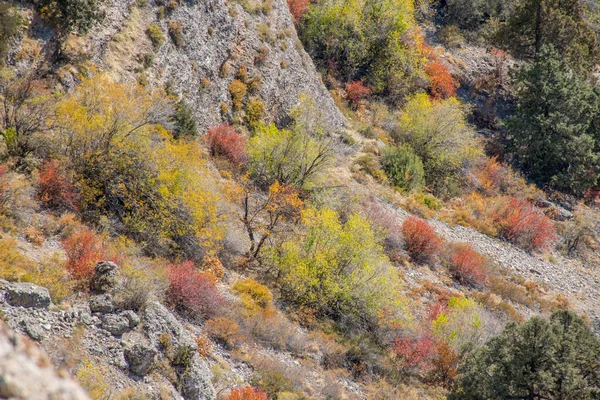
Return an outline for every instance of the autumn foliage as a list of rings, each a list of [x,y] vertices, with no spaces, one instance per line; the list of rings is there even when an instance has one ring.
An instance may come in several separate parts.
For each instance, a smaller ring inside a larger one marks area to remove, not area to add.
[[[268,398],[266,393],[260,389],[248,386],[244,388],[233,389],[230,393],[224,400],[267,400]]]
[[[499,235],[505,239],[510,241],[528,250],[539,250],[546,249],[553,245],[557,238],[554,225],[550,219],[539,210],[528,202],[514,198],[510,198],[504,201],[504,202],[495,215],[495,220],[499,227]]]
[[[247,156],[245,146],[245,141],[242,135],[235,131],[234,127],[228,124],[222,124],[208,130],[206,137],[206,141],[210,150],[211,155],[224,157],[232,163],[236,165],[241,165],[247,161]]]
[[[467,244],[456,244],[450,249],[449,264],[449,269],[454,279],[455,279],[464,284],[475,285],[486,285],[488,279],[488,275],[486,269],[486,258],[473,249],[471,245]]]
[[[310,0],[287,0],[287,4],[296,24],[298,24],[302,19],[308,8]]]
[[[73,211],[78,210],[77,199],[77,192],[73,185],[68,181],[57,160],[51,160],[45,162],[40,168],[37,180],[37,190],[38,188],[37,198],[48,208],[59,210],[69,210]]]
[[[180,264],[172,264],[168,266],[169,287],[167,291],[167,297],[169,304],[173,307],[178,308],[195,318],[202,319],[210,318],[214,316],[219,312],[223,305],[225,300],[219,293],[216,288],[216,279],[212,274],[203,272],[197,271],[191,261],[187,261]]]
[[[425,66],[425,71],[431,82],[430,92],[433,98],[438,99],[445,99],[456,95],[456,84],[445,65],[437,61],[433,61]]]
[[[392,352],[404,370],[412,370],[413,373],[419,373],[427,380],[444,384],[449,384],[455,378],[457,371],[457,353],[444,341],[435,339],[429,332],[426,332],[415,338],[405,338],[396,340],[393,347]]]
[[[353,107],[357,107],[361,100],[371,94],[371,90],[368,87],[364,86],[363,81],[356,81],[345,84],[346,95],[348,100]]]
[[[84,284],[90,280],[94,272],[94,268],[96,263],[104,258],[104,251],[103,244],[99,237],[92,231],[87,228],[84,228],[74,233],[63,241],[62,245],[65,251],[67,257],[66,268],[73,278]]]
[[[441,241],[435,232],[433,227],[426,221],[414,216],[409,216],[404,222],[401,229],[405,243],[405,249],[415,261],[422,262],[426,262],[430,261],[439,253],[440,249]]]

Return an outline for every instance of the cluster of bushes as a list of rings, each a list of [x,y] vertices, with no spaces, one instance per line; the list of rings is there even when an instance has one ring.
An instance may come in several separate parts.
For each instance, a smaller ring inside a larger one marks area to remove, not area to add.
[[[43,17],[62,29],[65,33],[69,33],[73,31],[77,33],[86,33],[97,23],[104,17],[100,10],[100,0],[44,0],[37,3],[38,10]]]
[[[344,82],[364,81],[375,92],[384,95],[397,102],[416,87],[423,70],[422,58],[418,56],[416,48],[417,35],[414,31],[415,25],[413,20],[414,10],[413,2],[404,0],[357,0],[349,2],[338,0],[328,0],[310,4],[300,23],[301,38],[306,48],[321,69]]]
[[[210,181],[210,175],[198,172],[207,170],[196,142],[175,141],[162,126],[170,126],[170,119],[174,106],[160,93],[146,90],[140,86],[113,83],[107,75],[99,74],[84,79],[74,92],[57,103],[55,110],[58,120],[52,145],[65,169],[70,171],[71,184],[79,194],[79,205],[84,219],[96,223],[105,215],[118,220],[123,228],[119,231],[148,244],[148,251],[168,254],[173,249],[191,259],[198,259],[201,255],[197,240],[208,246],[220,237],[215,206],[214,183]],[[193,128],[188,124],[179,124],[179,135],[189,135]]]

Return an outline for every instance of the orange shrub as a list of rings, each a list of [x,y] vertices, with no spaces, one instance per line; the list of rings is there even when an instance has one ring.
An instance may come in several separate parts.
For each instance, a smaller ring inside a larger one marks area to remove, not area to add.
[[[500,205],[495,215],[495,220],[499,229],[499,235],[505,239],[510,241],[527,250],[537,250],[546,249],[552,246],[557,238],[554,225],[550,219],[539,210],[528,202],[514,198],[506,198]]]
[[[250,386],[246,386],[248,387],[237,389],[233,389],[230,393],[224,400],[267,400],[268,398],[266,393],[260,389]]]
[[[233,320],[227,317],[220,316],[222,317],[217,317],[206,322],[205,329],[210,338],[216,341],[228,349],[232,349],[238,346],[238,344],[244,340],[244,337],[240,331],[240,326]]]
[[[287,4],[296,24],[298,24],[302,19],[308,8],[310,0],[287,0]]]
[[[172,264],[168,266],[169,287],[167,291],[167,300],[171,306],[179,309],[194,318],[201,319],[211,318],[221,311],[224,305],[225,301],[216,288],[216,280],[213,274],[197,271],[192,261],[187,261],[180,264]]]
[[[433,227],[426,221],[414,216],[409,216],[402,225],[401,231],[403,235],[405,243],[405,249],[414,260],[418,262],[430,262],[438,255],[440,250],[441,240],[435,232]]]
[[[351,105],[354,107],[358,106],[361,100],[371,94],[371,90],[368,87],[364,86],[362,79],[361,81],[357,81],[346,83],[345,88],[346,92],[346,96]]]
[[[456,95],[456,84],[445,65],[437,61],[431,61],[426,65],[425,70],[426,74],[429,76],[431,83],[430,92],[432,97],[439,100],[448,98]]]
[[[486,258],[473,249],[470,244],[456,244],[451,247],[449,259],[449,269],[454,279],[455,279],[464,284],[483,286],[487,285],[488,277],[486,269]]]
[[[37,180],[37,199],[43,203],[46,207],[59,210],[68,211],[74,211],[78,210],[77,201],[77,193],[75,189],[65,176],[57,160],[51,160],[45,162],[40,168]]]
[[[208,130],[206,137],[206,141],[212,156],[221,156],[227,159],[233,164],[238,166],[245,163],[247,159],[245,138],[242,135],[235,131],[234,127],[228,124],[222,124]]]
[[[507,189],[511,185],[510,171],[504,166],[498,162],[496,157],[491,157],[493,158],[486,159],[484,163],[475,166],[471,171],[471,180],[473,185],[482,192],[487,195],[497,195]]]
[[[93,275],[95,264],[99,261],[103,259],[104,247],[101,241],[95,233],[87,228],[84,228],[75,232],[61,242],[67,257],[66,268],[70,275],[76,280],[85,285],[88,283]]]

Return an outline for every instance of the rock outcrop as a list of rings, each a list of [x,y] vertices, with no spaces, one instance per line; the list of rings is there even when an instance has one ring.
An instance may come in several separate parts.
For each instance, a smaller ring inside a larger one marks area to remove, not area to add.
[[[244,80],[237,72],[242,67],[250,78],[261,82],[253,91],[249,86],[249,96],[265,102],[267,120],[282,123],[286,121],[289,109],[297,103],[299,95],[306,92],[317,102],[327,121],[336,129],[345,125],[345,119],[321,81],[310,58],[299,41],[286,0],[274,0],[267,6],[251,5],[257,2],[239,2],[220,0],[196,2],[182,2],[162,19],[157,18],[157,8],[152,0],[145,6],[136,6],[139,2],[128,0],[113,0],[106,10],[107,20],[91,34],[89,46],[93,60],[120,78],[132,80],[142,77],[151,83],[168,85],[169,89],[185,98],[193,110],[202,131],[232,117],[232,107],[229,85],[237,77]],[[165,34],[165,43],[155,50],[145,31],[149,24],[157,24]],[[153,65],[143,71],[142,61],[148,57],[153,58]],[[222,104],[227,105],[229,110],[225,112]],[[181,32],[174,34],[174,26]]]
[[[5,283],[2,289],[4,292],[4,298],[7,303],[15,307],[36,308],[44,309],[49,307],[52,303],[48,289],[28,283],[20,283],[17,282],[13,283]]]

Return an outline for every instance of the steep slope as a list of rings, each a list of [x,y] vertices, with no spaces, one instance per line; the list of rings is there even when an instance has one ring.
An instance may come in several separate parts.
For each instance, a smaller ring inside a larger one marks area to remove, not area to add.
[[[259,88],[249,90],[249,95],[258,98],[265,103],[268,120],[283,123],[289,109],[296,104],[300,94],[306,93],[313,97],[332,125],[339,128],[344,125],[345,120],[317,75],[314,65],[299,41],[285,0],[266,1],[262,4],[246,3],[246,10],[238,2],[219,0],[200,2],[185,2],[167,13],[164,19],[157,19],[156,8],[129,0],[115,0],[106,8],[106,20],[88,35],[90,54],[92,61],[108,70],[117,77],[125,80],[144,79],[154,85],[166,84],[174,93],[183,95],[193,109],[201,131],[233,116],[229,86],[241,66],[246,69],[248,78],[260,81]],[[164,31],[166,42],[156,50],[146,32],[150,24],[157,24]],[[153,65],[144,70],[143,64],[145,57],[153,58]],[[173,32],[181,28],[180,34]]]

